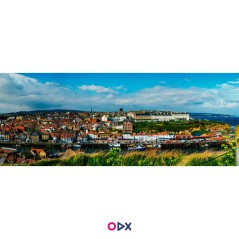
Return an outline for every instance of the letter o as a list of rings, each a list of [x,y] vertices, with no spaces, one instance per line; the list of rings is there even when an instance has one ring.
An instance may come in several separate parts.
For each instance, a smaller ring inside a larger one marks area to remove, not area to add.
[[[114,222],[110,222],[108,225],[108,229],[111,231],[115,230],[116,228],[116,224]]]

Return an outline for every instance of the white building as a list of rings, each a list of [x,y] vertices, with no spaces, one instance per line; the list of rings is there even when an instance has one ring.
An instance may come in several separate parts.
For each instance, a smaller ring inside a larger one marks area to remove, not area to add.
[[[125,121],[127,117],[125,116],[118,116],[120,117],[115,117],[111,119],[115,122],[121,122]]]
[[[175,136],[174,135],[174,134],[163,133],[153,134],[139,134],[135,135],[129,134],[125,133],[127,134],[123,134],[123,139],[128,140],[146,141],[150,141],[163,140],[173,140]]]
[[[101,120],[104,121],[102,122],[108,121],[108,117],[105,115],[103,115]]]
[[[130,134],[128,133],[124,133],[123,135],[123,139],[128,140],[132,140],[135,138]]]
[[[87,135],[92,139],[98,139],[98,134],[91,133],[89,134]]]
[[[157,113],[147,112],[140,114],[132,112],[130,112],[129,111],[128,116],[134,119],[136,123],[137,122],[154,122],[159,121],[182,120],[188,120],[190,119],[189,114],[185,113],[171,112],[159,112]]]
[[[116,130],[123,130],[123,125],[118,125],[114,127]]]

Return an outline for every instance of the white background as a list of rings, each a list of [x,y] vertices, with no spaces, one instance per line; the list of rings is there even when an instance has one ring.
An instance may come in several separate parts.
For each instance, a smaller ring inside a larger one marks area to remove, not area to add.
[[[237,1],[227,0],[216,1],[204,0],[196,1],[188,0],[148,1],[136,0],[107,1],[93,0],[84,1],[74,0],[42,1],[22,0],[0,1],[0,72],[179,72],[239,72],[239,43],[238,26],[239,18]],[[184,239],[239,238],[238,226],[239,200],[238,192],[239,172],[237,168],[172,167],[142,168],[133,167],[117,168],[102,168],[98,167],[86,168],[77,167],[73,168],[28,168],[20,167],[14,168],[0,167],[0,194],[1,198],[0,221],[0,238],[9,239],[43,239],[51,238],[64,239],[141,238]],[[109,232],[106,227],[109,221],[132,222],[132,232]]]

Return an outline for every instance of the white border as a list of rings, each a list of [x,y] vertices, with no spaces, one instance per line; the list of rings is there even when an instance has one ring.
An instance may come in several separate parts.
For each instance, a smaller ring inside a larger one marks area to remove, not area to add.
[[[109,0],[92,0],[86,1],[74,0],[43,1],[21,0],[1,1],[0,14],[1,33],[0,40],[0,72],[153,72],[238,72],[239,39],[238,28],[239,17],[237,4],[235,0],[220,1],[204,0],[197,1],[185,0],[156,1],[130,0],[115,1]],[[6,239],[59,238],[57,239],[102,238],[157,238],[170,239],[181,238],[185,239],[238,238],[237,222],[236,217],[239,211],[237,190],[239,178],[237,168],[139,168],[135,167],[129,168],[14,168],[0,167],[1,196],[0,237]],[[109,233],[105,225],[112,220],[132,220],[132,233]]]
[[[238,72],[239,39],[238,26],[239,17],[237,7],[237,0],[222,0],[218,1],[210,0],[193,1],[187,0],[172,0],[168,1],[152,0],[145,1],[141,0],[123,0],[119,1],[105,0],[94,0],[84,1],[80,0],[38,1],[25,0],[19,1],[12,0],[8,1],[1,1],[1,12],[0,17],[1,27],[0,48],[0,72],[117,72]]]

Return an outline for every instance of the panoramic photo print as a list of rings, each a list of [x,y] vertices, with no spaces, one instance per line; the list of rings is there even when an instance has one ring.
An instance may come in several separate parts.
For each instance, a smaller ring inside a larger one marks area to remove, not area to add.
[[[0,75],[0,166],[7,166],[236,166],[238,157],[236,140],[239,122],[239,74],[219,73],[7,73]]]

